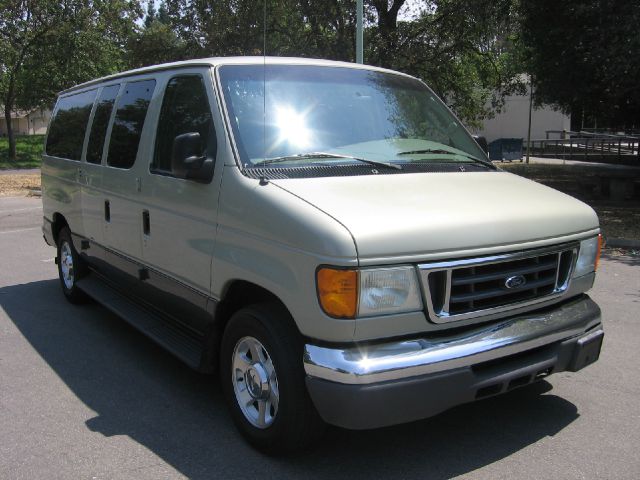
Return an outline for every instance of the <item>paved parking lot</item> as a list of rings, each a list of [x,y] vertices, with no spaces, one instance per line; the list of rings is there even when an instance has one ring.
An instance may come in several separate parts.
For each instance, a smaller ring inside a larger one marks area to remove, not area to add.
[[[288,458],[272,459],[251,450],[235,432],[214,377],[196,374],[95,303],[78,307],[66,303],[59,289],[53,251],[41,238],[41,204],[38,198],[0,198],[0,479],[111,478],[150,479],[197,478],[334,478],[401,478],[410,479],[479,478],[581,479],[585,478],[640,479],[640,258],[605,255],[592,297],[601,305],[605,316],[605,343],[600,361],[577,374],[564,373],[510,394],[457,408],[429,420],[367,432],[351,432],[335,428],[329,429],[322,444],[314,451]]]

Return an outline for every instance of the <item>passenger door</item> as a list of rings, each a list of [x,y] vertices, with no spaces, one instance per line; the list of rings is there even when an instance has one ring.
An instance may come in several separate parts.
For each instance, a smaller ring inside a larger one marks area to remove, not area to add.
[[[142,240],[144,260],[150,269],[148,283],[155,287],[155,297],[151,301],[164,311],[199,332],[205,331],[207,319],[206,308],[210,290],[211,260],[216,230],[217,204],[218,187],[215,181],[196,181],[178,177],[172,168],[173,143],[176,136],[187,133],[199,133],[202,149],[199,154],[215,162],[217,150],[217,140],[212,115],[213,93],[210,69],[187,69],[167,76],[156,132],[154,152],[145,184],[143,197],[148,216],[148,228],[142,232]]]
[[[144,78],[130,79],[123,85],[115,103],[115,115],[107,134],[109,141],[106,147],[106,164],[103,168],[102,175],[103,201],[107,204],[108,215],[103,221],[103,237],[106,250],[102,268],[107,271],[112,282],[128,295],[139,296],[142,255],[141,239],[142,223],[140,208],[141,174],[144,170],[146,162],[142,161],[147,156],[146,138],[152,132],[147,124],[147,114],[156,83],[154,78]]]
[[[105,151],[105,140],[111,119],[116,98],[120,88],[120,83],[101,87],[93,112],[90,129],[87,141],[85,160],[82,170],[81,180],[82,186],[82,213],[84,225],[84,235],[91,243],[93,248],[84,249],[83,253],[94,260],[104,257],[102,250],[104,246],[104,225],[109,216],[107,197],[102,187],[102,164]]]

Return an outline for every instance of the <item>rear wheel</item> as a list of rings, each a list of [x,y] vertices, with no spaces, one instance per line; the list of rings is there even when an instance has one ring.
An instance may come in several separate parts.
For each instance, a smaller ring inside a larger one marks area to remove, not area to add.
[[[87,298],[83,291],[78,289],[76,283],[87,271],[85,263],[76,251],[73,245],[68,227],[63,227],[58,235],[57,255],[59,276],[63,292],[68,301],[72,303],[81,303],[86,302]]]
[[[258,449],[271,454],[281,454],[304,448],[320,437],[325,426],[314,407],[306,389],[304,369],[302,363],[302,342],[292,325],[287,312],[276,304],[262,304],[241,309],[232,316],[225,330],[222,341],[220,367],[220,377],[224,394],[234,422],[245,438]]]

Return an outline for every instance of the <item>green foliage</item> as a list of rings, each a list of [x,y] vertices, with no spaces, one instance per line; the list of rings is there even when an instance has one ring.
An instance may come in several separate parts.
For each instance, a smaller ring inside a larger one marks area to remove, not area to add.
[[[135,22],[141,15],[141,6],[136,0],[0,0],[0,101],[7,112],[23,109],[27,110],[39,106],[52,106],[57,92],[75,84],[124,69],[126,39],[134,32]],[[7,116],[9,143],[9,157],[15,159],[17,154],[10,120]]]
[[[596,121],[599,126],[638,128],[640,121],[640,90],[637,84],[640,73],[640,62],[636,59],[640,48],[640,35],[637,30],[640,23],[640,3],[611,0],[567,0],[560,2],[552,0],[521,0],[521,40],[524,49],[526,69],[533,75],[536,103],[552,103],[571,113],[579,123],[584,118],[586,126],[593,126]]]
[[[518,86],[511,39],[514,34],[514,0],[424,0],[412,20],[399,20],[398,16],[406,0],[365,0],[366,31],[365,36],[365,63],[401,70],[424,79],[456,112],[467,123],[476,124],[500,105],[503,95]],[[354,43],[356,15],[356,0],[330,0],[321,2],[309,0],[266,0],[266,26],[264,20],[264,2],[252,0],[223,0],[215,2],[195,2],[188,0],[174,0],[167,3],[167,21],[183,44],[177,57],[190,58],[231,55],[262,55],[265,48],[267,55],[313,57],[349,61],[355,61]],[[266,43],[262,37],[266,29]]]
[[[0,0],[0,92],[11,109],[51,104],[57,92],[74,84],[129,68],[189,58],[235,55],[268,55],[314,57],[354,62],[356,0],[167,0],[155,8],[153,1],[145,2],[146,16],[141,0]],[[500,105],[503,95],[518,87],[517,27],[516,0],[423,0],[410,15],[399,16],[407,0],[365,0],[365,62],[406,72],[424,79],[467,124],[476,125]],[[14,89],[8,94],[11,81]]]
[[[521,87],[516,66],[513,61],[514,53],[512,39],[516,32],[514,26],[515,6],[513,0],[436,0],[423,2],[421,10],[416,13],[411,21],[385,18],[397,1],[389,9],[385,0],[372,2],[378,19],[377,24],[368,30],[365,42],[369,47],[364,56],[369,62],[407,72],[425,80],[466,124],[476,125],[501,105],[503,96]]]
[[[13,161],[9,161],[9,145],[7,137],[0,137],[0,169],[12,169],[35,168],[40,167],[42,158],[44,137],[43,135],[30,135],[26,136],[20,136],[16,137],[16,142],[17,158]]]
[[[155,19],[151,24],[129,40],[127,47],[128,51],[127,58],[130,67],[134,68],[180,60],[184,58],[185,54],[185,43],[179,39],[175,33],[168,25]]]
[[[25,58],[24,65],[19,77],[23,87],[17,99],[18,107],[27,109],[43,105],[52,105],[59,91],[92,79],[127,69],[129,65],[126,59],[126,48],[128,40],[134,33],[135,21],[141,14],[139,4],[125,0],[113,0],[111,1],[95,1],[71,11],[67,10],[60,18],[54,19],[55,27],[44,33],[38,47]]]

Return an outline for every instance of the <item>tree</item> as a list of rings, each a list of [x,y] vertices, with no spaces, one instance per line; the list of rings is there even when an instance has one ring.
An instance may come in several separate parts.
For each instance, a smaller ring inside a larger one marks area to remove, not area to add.
[[[16,147],[11,117],[21,85],[21,75],[25,63],[36,50],[46,35],[56,27],[55,19],[63,14],[63,9],[54,2],[17,1],[8,1],[0,2],[0,50],[2,54],[0,62],[0,92],[2,99],[9,143],[9,159],[16,160]]]
[[[526,68],[533,75],[536,103],[551,103],[572,114],[573,119],[580,123],[621,128],[637,128],[640,123],[640,89],[636,83],[640,75],[640,62],[636,59],[640,46],[638,27],[640,23],[640,3],[611,0],[566,0],[562,2],[551,0],[521,0],[521,40],[525,53]]]
[[[400,70],[424,79],[456,112],[467,123],[476,124],[500,105],[503,96],[519,86],[511,41],[517,25],[513,0],[423,0],[412,19],[400,18],[400,13],[406,6],[406,0],[365,0],[365,59],[366,63]],[[265,42],[266,54],[324,58],[348,61],[355,61],[355,41],[356,0],[327,0],[322,2],[306,0],[228,0],[195,2],[188,0],[173,0],[167,4],[169,23],[185,46],[184,55],[189,58],[223,55],[262,55]],[[264,7],[266,2],[266,26],[263,22]],[[266,43],[262,36],[266,27]]]
[[[130,40],[128,44],[128,59],[129,67],[135,68],[178,60],[184,58],[185,52],[185,43],[181,41],[170,27],[156,18],[151,24],[140,31],[134,36]]]
[[[155,3],[151,0],[148,3],[147,8],[147,12],[144,19],[144,26],[145,28],[149,28],[154,22],[156,18],[156,12],[154,4]]]
[[[124,67],[124,50],[127,38],[132,34],[136,19],[141,17],[141,7],[137,1],[127,0],[64,0],[60,1],[48,0],[0,0],[0,93],[5,112],[9,141],[9,159],[14,160],[16,156],[14,132],[11,123],[11,113],[17,108],[27,109],[52,103],[58,91],[84,81],[118,71]]]
[[[399,13],[404,5],[404,0],[372,0],[371,5],[375,25],[367,33],[365,58],[368,62],[410,73],[424,80],[456,113],[467,124],[478,125],[481,119],[492,114],[493,110],[501,106],[504,96],[522,88],[518,75],[519,69],[512,40],[517,32],[515,3],[511,0],[440,0],[424,1],[412,20],[398,19]]]

